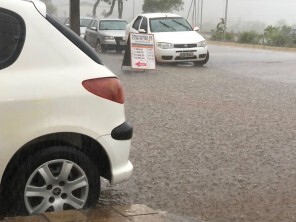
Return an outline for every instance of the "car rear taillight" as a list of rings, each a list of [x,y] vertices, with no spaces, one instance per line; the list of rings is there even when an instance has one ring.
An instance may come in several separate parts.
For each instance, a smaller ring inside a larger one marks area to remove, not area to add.
[[[103,78],[91,79],[83,81],[82,84],[86,90],[87,89],[90,92],[100,97],[116,102],[122,104],[124,103],[124,99],[123,90],[119,80],[116,78],[110,77],[112,78]]]

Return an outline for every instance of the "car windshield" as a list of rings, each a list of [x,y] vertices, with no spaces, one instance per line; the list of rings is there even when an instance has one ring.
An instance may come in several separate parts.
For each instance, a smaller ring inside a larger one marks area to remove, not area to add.
[[[192,28],[184,18],[176,17],[177,18],[171,17],[167,17],[165,18],[156,18],[150,19],[150,26],[151,32],[167,32],[186,31],[192,31]]]
[[[82,18],[84,19],[80,19],[80,27],[88,27],[92,20],[93,19],[88,18],[90,19]]]
[[[100,21],[100,30],[125,30],[126,28],[127,22],[125,21],[115,21],[108,20],[104,21]]]

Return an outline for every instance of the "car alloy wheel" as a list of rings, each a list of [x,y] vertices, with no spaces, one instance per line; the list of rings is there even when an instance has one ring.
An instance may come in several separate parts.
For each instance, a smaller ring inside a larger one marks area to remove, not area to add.
[[[98,41],[95,47],[95,51],[98,53],[101,53],[102,51],[102,47],[100,42]]]
[[[67,204],[74,209],[81,209],[85,205],[89,191],[89,185],[87,177],[84,171],[75,163],[71,161],[63,159],[59,159],[44,163],[32,173],[25,187],[24,196],[25,203],[27,211],[31,214],[41,213],[49,210],[54,211],[63,211]]]
[[[17,215],[30,215],[40,213],[92,207],[96,205],[100,192],[100,176],[98,168],[88,156],[76,148],[61,146],[52,146],[40,150],[28,156],[20,167],[16,171],[13,177],[4,182],[3,190],[7,190],[2,195],[6,203],[7,212],[4,214],[10,216]]]
[[[98,53],[105,52],[106,51],[104,46],[101,44],[100,40],[98,40],[96,46],[95,47],[95,51]]]

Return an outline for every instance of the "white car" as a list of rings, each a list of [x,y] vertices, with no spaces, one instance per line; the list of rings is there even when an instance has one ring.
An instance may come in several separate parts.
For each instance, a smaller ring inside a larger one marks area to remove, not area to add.
[[[85,34],[86,30],[86,29],[94,20],[94,18],[90,17],[80,17],[80,37],[84,39]],[[68,17],[64,23],[68,28],[70,25],[70,23],[69,25],[70,21]]]
[[[207,63],[209,59],[209,54],[206,42],[204,38],[197,32],[198,28],[193,29],[187,21],[182,17],[178,15],[169,13],[149,13],[145,14],[141,14],[134,19],[131,23],[127,25],[126,34],[127,39],[130,33],[143,33],[154,34],[155,46],[155,56],[157,62],[194,62],[196,65],[201,66]]]
[[[97,203],[100,192],[100,176],[109,180],[113,185],[127,180],[131,175],[133,167],[129,160],[129,156],[133,129],[131,125],[127,123],[125,118],[123,90],[117,77],[107,68],[103,65],[95,52],[86,42],[65,26],[46,13],[46,5],[39,0],[0,0],[0,132],[0,203],[6,215],[19,215],[34,214],[50,211],[58,211],[70,209],[79,209],[93,206]]]

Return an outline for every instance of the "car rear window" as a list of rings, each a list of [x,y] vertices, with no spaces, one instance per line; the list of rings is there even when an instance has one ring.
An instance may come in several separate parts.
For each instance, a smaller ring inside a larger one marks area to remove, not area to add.
[[[88,27],[93,20],[94,19],[81,18],[80,21],[80,27]]]
[[[6,68],[15,62],[20,54],[24,44],[25,38],[26,29],[25,28],[25,24],[22,18],[17,14],[13,12],[6,9],[0,8],[0,70]]]
[[[94,61],[98,63],[98,64],[102,64],[102,63],[96,52],[79,36],[52,16],[48,14],[47,13],[46,19],[57,29],[67,38]]]
[[[105,21],[100,21],[100,30],[125,30],[127,25],[127,22],[125,21],[107,20],[103,20]]]

